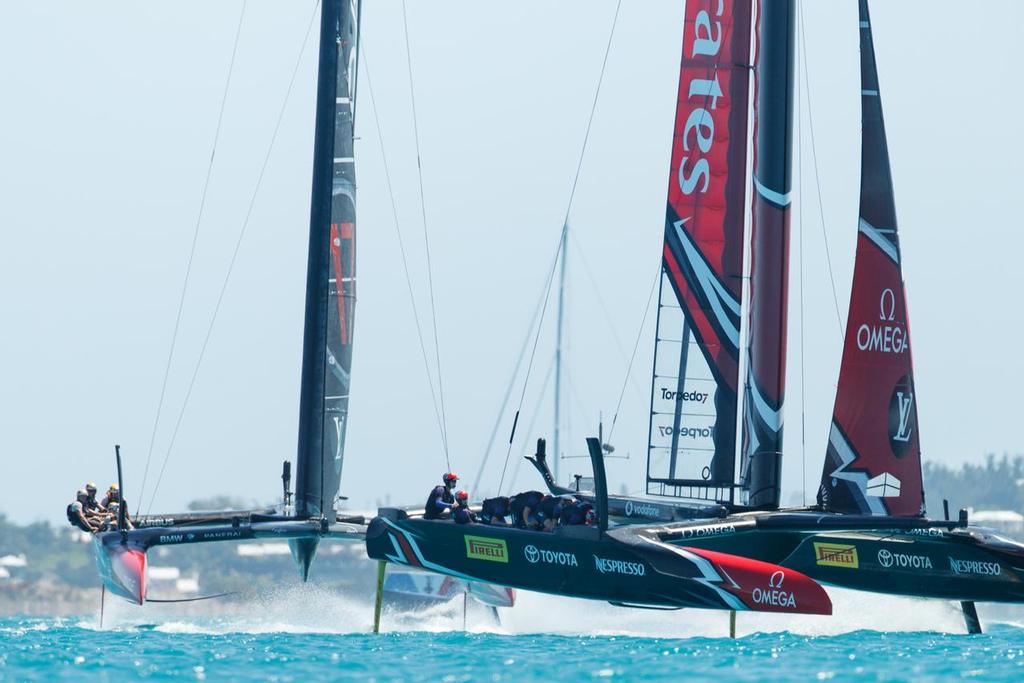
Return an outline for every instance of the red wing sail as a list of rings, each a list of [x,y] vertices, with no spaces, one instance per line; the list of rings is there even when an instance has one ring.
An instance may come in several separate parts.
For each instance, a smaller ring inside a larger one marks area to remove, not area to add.
[[[860,0],[862,107],[862,171],[859,227],[853,285],[837,394],[818,501],[825,509],[836,512],[904,516],[924,515],[924,503],[916,402],[911,355],[909,324],[902,273],[892,184],[867,4]]]
[[[750,30],[750,0],[690,0],[686,3],[682,55],[671,161],[654,368],[648,463],[648,493],[687,497],[695,486],[707,489],[732,486],[734,473],[746,172]]]

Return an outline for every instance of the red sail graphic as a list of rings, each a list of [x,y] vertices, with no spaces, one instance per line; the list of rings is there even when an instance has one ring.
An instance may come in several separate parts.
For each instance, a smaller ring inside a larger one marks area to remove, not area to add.
[[[648,492],[663,495],[685,495],[691,486],[731,486],[734,467],[746,172],[751,0],[690,0],[686,3],[678,96],[673,138],[653,383],[648,468]]]
[[[853,285],[839,382],[818,502],[826,509],[837,512],[905,516],[916,516],[925,513],[909,326],[896,225],[895,207],[870,24],[865,0],[860,0],[862,108],[862,171],[859,227]]]

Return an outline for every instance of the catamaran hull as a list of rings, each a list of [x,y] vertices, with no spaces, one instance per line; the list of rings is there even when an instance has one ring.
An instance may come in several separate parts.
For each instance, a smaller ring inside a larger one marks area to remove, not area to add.
[[[894,530],[841,531],[821,533],[805,530],[770,530],[766,528],[774,516],[770,513],[755,521],[751,519],[725,520],[706,525],[650,528],[648,532],[678,547],[711,550],[754,558],[798,571],[823,584],[879,593],[951,600],[1018,603],[1024,601],[1024,546],[976,528],[948,530],[929,528]]]
[[[120,534],[112,532],[94,536],[93,541],[95,558],[99,574],[104,585],[112,593],[139,605],[143,604],[146,592],[146,576],[147,556],[144,548],[134,543],[121,543]]]
[[[370,558],[423,569],[459,578],[572,597],[600,600],[622,605],[667,608],[693,608],[831,614],[831,603],[823,588],[799,572],[755,560],[704,550],[695,552],[627,535],[623,540],[589,527],[566,527],[552,534],[500,526],[456,525],[451,522],[410,518],[401,510],[384,509],[369,525],[365,539]]]
[[[322,538],[361,540],[367,527],[359,523],[339,522],[328,525],[320,520],[297,520],[285,518],[265,518],[267,520],[233,524],[184,525],[177,527],[150,527],[123,532],[115,531],[96,534],[93,539],[95,558],[101,579],[108,590],[141,606],[146,600],[146,553],[151,547],[165,545],[187,545],[201,543],[264,539],[287,540],[314,546]],[[299,565],[304,579],[308,573],[308,563]]]

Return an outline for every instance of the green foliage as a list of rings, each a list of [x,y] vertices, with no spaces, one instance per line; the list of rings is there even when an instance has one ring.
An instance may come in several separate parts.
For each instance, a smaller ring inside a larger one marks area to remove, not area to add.
[[[959,508],[1024,510],[1024,455],[1009,456],[1005,454],[1000,458],[989,453],[982,464],[965,464],[956,470],[945,465],[928,462],[924,466],[924,482],[930,517],[941,517],[942,499],[950,500],[951,515],[955,516]]]

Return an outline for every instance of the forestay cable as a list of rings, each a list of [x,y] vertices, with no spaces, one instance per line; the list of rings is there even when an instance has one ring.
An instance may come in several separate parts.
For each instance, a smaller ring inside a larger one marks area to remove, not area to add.
[[[226,292],[253,210],[280,128],[309,37],[320,4],[317,0],[312,11],[303,40],[277,118],[268,147],[261,166],[253,192],[228,265],[204,339],[180,410],[147,509],[147,515],[151,510],[186,410]]]
[[[806,40],[804,25],[803,14],[802,11],[799,15],[800,33],[800,41],[804,48],[801,52],[804,70],[804,90],[807,102],[809,131],[819,209],[827,263],[839,330],[840,340],[844,338],[842,318],[839,305],[829,248],[820,182],[820,176],[816,151],[809,81],[809,71],[807,59]]]
[[[226,104],[236,58],[239,41],[247,4],[247,0],[243,0],[239,16],[225,84],[222,96],[206,174],[203,186],[183,283],[177,309],[170,347],[168,354],[146,460],[142,482],[138,494],[136,515],[140,510],[146,485],[162,409],[164,403],[169,376],[181,322],[183,310],[208,192]]]
[[[651,303],[658,283],[662,274],[662,262],[659,260],[656,276],[653,282],[644,311],[632,352],[620,392],[607,439],[606,441],[610,443],[615,429],[624,395],[631,373],[639,345],[649,312],[651,308]]]
[[[428,233],[427,215],[426,211],[420,148],[414,84],[406,7],[406,1],[402,1],[402,9],[404,33],[406,48],[415,144],[419,190],[429,291],[433,329],[435,357],[438,383],[438,393],[440,405],[443,443],[447,468],[451,471],[450,455],[447,434],[442,372],[439,349],[436,308]]]

